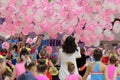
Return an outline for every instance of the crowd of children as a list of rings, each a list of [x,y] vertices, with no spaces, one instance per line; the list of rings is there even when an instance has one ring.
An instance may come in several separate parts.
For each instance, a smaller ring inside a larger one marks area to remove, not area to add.
[[[38,36],[38,37],[34,43],[30,44],[30,43],[25,41],[25,36],[21,36],[23,37],[16,43],[10,43],[9,41],[10,46],[9,48],[5,48],[5,47],[0,50],[0,80],[120,80],[120,62],[119,55],[116,49],[112,50],[109,50],[107,46],[109,45],[105,44],[104,49],[102,49],[98,47],[92,50],[92,54],[87,54],[88,52],[88,50],[84,48],[80,48],[77,44],[76,45],[75,38],[71,36],[68,36],[60,48],[57,47],[58,50],[57,51],[54,55],[54,53],[48,54],[46,49],[47,45],[42,46],[42,49],[38,50],[39,46],[40,47],[42,36]],[[91,59],[92,57],[92,61]]]

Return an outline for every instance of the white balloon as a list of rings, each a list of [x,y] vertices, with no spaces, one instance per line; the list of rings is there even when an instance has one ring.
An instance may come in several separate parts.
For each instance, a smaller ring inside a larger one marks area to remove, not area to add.
[[[111,35],[112,34],[110,30],[108,29],[107,28],[104,32],[104,34],[106,37]]]
[[[97,27],[95,31],[96,34],[101,34],[103,31],[104,30],[100,27]]]
[[[100,41],[95,41],[97,42],[93,43],[93,46],[96,47],[100,46]]]

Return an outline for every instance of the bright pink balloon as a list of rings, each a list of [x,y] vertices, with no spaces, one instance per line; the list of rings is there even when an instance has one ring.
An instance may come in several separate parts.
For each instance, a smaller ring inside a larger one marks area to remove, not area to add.
[[[3,42],[5,43],[2,43],[2,49],[6,49],[9,50],[10,46],[11,45],[7,42]]]
[[[52,50],[53,51],[51,46],[47,46],[46,48],[46,52],[49,54],[52,54]]]
[[[33,44],[33,39],[32,38],[28,38],[26,41],[26,43]]]

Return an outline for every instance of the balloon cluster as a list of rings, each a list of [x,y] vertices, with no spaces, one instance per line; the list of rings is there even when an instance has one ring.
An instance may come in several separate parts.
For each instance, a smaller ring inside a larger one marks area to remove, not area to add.
[[[25,36],[26,35],[30,32],[34,32],[37,34],[39,34],[43,32],[47,32],[52,38],[57,38],[57,34],[59,33],[60,34],[65,33],[69,35],[73,33],[74,33],[77,41],[81,40],[81,41],[85,42],[86,46],[99,46],[100,42],[100,41],[104,40],[104,39],[109,41],[114,40],[114,34],[112,33],[119,33],[120,31],[120,22],[115,21],[114,25],[110,23],[115,20],[115,18],[120,18],[120,0],[1,0],[0,5],[0,34],[5,36],[8,37],[11,35],[15,35],[13,34],[18,33],[22,32]]]

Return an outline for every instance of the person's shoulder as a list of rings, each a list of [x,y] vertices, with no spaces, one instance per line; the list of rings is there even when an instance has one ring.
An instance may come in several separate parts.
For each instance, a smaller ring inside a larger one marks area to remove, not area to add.
[[[23,74],[21,74],[18,78],[18,80],[24,80],[25,79],[25,75]]]

